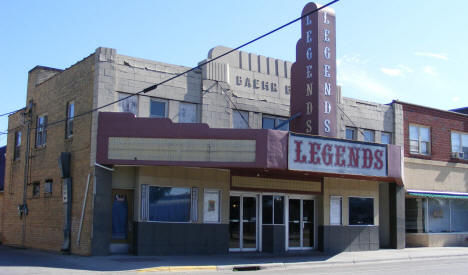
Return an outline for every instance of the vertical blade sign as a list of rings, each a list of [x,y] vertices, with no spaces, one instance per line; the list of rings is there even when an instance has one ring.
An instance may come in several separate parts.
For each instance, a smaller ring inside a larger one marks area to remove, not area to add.
[[[296,62],[292,65],[291,74],[291,95],[290,100],[291,116],[301,112],[301,116],[291,121],[291,126],[290,128],[292,132],[301,133],[331,137],[336,137],[336,103],[337,94],[336,87],[336,41],[335,14],[333,10],[328,7],[302,18],[301,23],[301,36],[296,45]],[[302,15],[308,14],[319,7],[314,3],[308,3],[302,11]]]

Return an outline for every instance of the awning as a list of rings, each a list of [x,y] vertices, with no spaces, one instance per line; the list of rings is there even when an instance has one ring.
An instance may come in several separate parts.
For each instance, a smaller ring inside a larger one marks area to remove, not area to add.
[[[439,198],[458,199],[468,199],[468,193],[454,192],[439,192],[433,191],[413,190],[407,190],[407,194],[411,196],[427,197],[432,198]]]

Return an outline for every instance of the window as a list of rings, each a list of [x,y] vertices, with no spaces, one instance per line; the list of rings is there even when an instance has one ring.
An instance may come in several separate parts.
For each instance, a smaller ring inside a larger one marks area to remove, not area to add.
[[[68,138],[72,137],[73,133],[73,127],[74,109],[74,102],[72,101],[67,104],[67,112],[66,131],[65,135],[67,139]]]
[[[32,187],[32,197],[35,198],[40,196],[40,182],[33,182]]]
[[[425,232],[426,217],[425,212],[426,214],[426,204],[425,199],[419,198],[411,199],[413,198],[407,198],[405,201],[405,215],[406,233],[421,233]]]
[[[387,132],[381,132],[381,143],[384,144],[391,144],[391,134]]]
[[[245,129],[250,128],[249,125],[249,113],[245,111],[233,110],[233,123],[233,128]]]
[[[190,222],[191,188],[166,187],[149,186],[149,221],[175,222]]]
[[[330,225],[341,225],[342,223],[342,212],[341,214],[342,208],[342,197],[338,196],[331,196],[330,199]]]
[[[36,147],[44,146],[46,145],[47,137],[47,116],[45,115],[41,115],[43,116],[38,116],[36,126]]]
[[[17,131],[16,133],[15,131],[15,141],[14,154],[13,158],[14,160],[19,159],[20,155],[21,137],[21,131]]]
[[[282,196],[264,195],[266,196],[262,196],[262,206],[263,210],[262,215],[262,220],[263,224],[284,224],[284,197]]]
[[[364,141],[369,142],[375,142],[375,132],[372,130],[363,130]]]
[[[418,126],[414,125],[410,125],[409,130],[410,138],[410,153],[421,154],[429,155],[430,153],[430,132],[428,127]]]
[[[205,190],[204,193],[204,222],[207,223],[219,223],[220,221],[220,191],[218,190]]]
[[[155,118],[163,118],[167,117],[167,102],[162,100],[151,99],[150,104],[150,117]]]
[[[196,123],[197,121],[197,105],[192,103],[188,103],[180,102],[179,107],[179,123]]]
[[[265,129],[275,129],[275,128],[278,130],[288,131],[289,129],[289,123],[287,122],[288,120],[287,118],[270,116],[263,116],[262,121],[262,128]],[[283,125],[281,127],[277,128],[276,127],[281,126],[279,125]]]
[[[130,94],[120,93],[118,94],[119,100],[121,100],[118,104],[120,113],[121,112],[126,112],[131,113],[136,116],[138,115],[138,95],[135,95],[130,97],[129,98]]]
[[[374,225],[374,198],[349,197],[349,225]]]
[[[44,189],[44,193],[49,194],[53,193],[52,192],[52,185],[53,181],[51,179],[47,179],[46,181],[45,179]]]
[[[425,197],[421,198],[408,198],[405,200],[406,232],[411,233],[439,233],[462,232],[468,232],[468,219],[466,219],[468,212],[468,199],[459,198],[455,199],[447,198],[430,198]]]
[[[356,128],[348,127],[346,127],[346,139],[351,140],[356,140]]]
[[[451,212],[450,210],[451,216],[451,232],[468,232],[468,219],[465,217],[468,217],[468,200],[464,199],[453,199],[450,204]]]
[[[450,209],[449,200],[443,199],[434,199],[430,198],[432,199],[428,199],[428,206],[429,222],[427,228],[428,232],[450,232]]]
[[[452,132],[451,135],[452,157],[459,158],[463,159],[468,160],[468,134],[456,132]]]

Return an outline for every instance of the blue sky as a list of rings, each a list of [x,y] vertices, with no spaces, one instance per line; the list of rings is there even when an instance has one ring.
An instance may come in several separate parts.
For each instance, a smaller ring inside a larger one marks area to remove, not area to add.
[[[307,1],[292,0],[218,1],[201,0],[197,1],[115,1],[94,0],[66,1],[22,1],[6,0],[0,2],[0,76],[1,86],[0,114],[25,106],[27,72],[35,66],[40,65],[64,69],[92,53],[99,46],[115,48],[121,54],[192,67],[206,57],[209,49],[218,45],[235,47],[299,16]],[[468,2],[459,0],[451,1],[394,0],[390,1],[350,0],[341,0],[332,7],[336,10],[337,30],[337,77],[344,96],[382,103],[387,103],[395,99],[442,109],[450,109],[468,106],[468,94],[465,82],[468,78],[468,54],[466,48],[468,44]],[[300,25],[296,23],[242,50],[291,61],[295,60],[295,46],[300,34]],[[0,117],[0,132],[8,128],[6,117]],[[0,147],[6,143],[6,135],[0,135]],[[328,1],[316,1],[322,5]]]

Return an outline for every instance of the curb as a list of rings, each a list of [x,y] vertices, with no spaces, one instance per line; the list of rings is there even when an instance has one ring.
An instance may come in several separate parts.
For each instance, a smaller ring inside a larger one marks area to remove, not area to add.
[[[147,268],[134,270],[137,272],[168,272],[187,271],[207,271],[211,270],[212,271],[216,271],[218,267],[214,266],[160,266],[162,267]]]
[[[233,271],[234,268],[255,268],[257,267],[261,270],[284,270],[290,268],[295,268],[318,267],[318,266],[325,267],[341,265],[359,264],[374,263],[395,262],[416,260],[448,258],[449,257],[468,257],[468,253],[460,253],[462,254],[442,255],[415,256],[408,255],[401,257],[382,259],[368,259],[358,260],[354,259],[350,260],[332,261],[329,262],[325,261],[303,262],[289,262],[257,264],[220,265],[218,266],[213,265],[191,266],[165,266],[139,269],[133,270],[137,272],[159,272],[204,271],[215,271],[219,272],[226,271]]]

